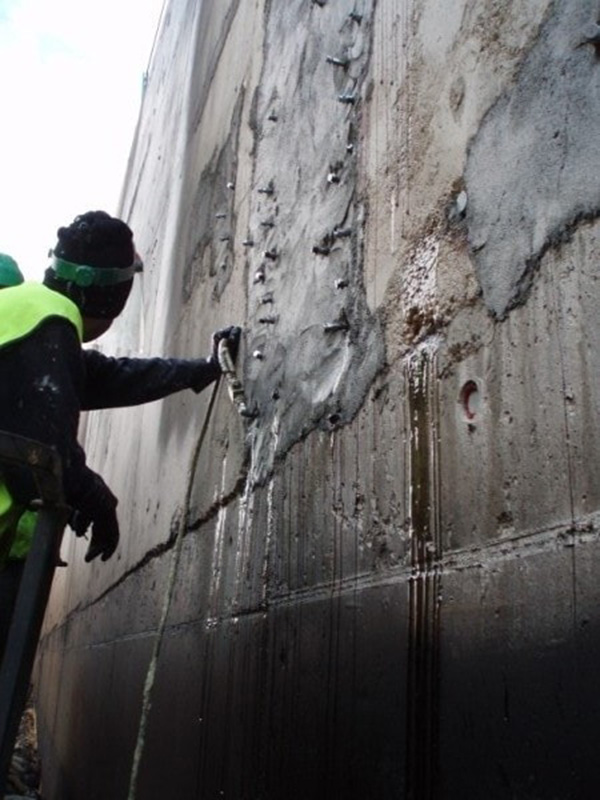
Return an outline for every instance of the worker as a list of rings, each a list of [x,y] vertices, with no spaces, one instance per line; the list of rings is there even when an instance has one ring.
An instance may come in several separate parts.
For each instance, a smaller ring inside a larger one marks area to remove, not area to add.
[[[24,562],[32,541],[37,518],[36,512],[26,510],[19,515],[13,540],[7,561],[0,577],[0,608],[5,612],[0,611],[0,658],[2,654],[10,623],[11,613],[16,597],[23,569]],[[9,255],[0,252],[0,289],[19,285],[24,282],[24,278],[16,260]]]
[[[54,447],[61,458],[65,501],[74,510],[69,523],[77,535],[82,535],[91,527],[91,539],[85,558],[87,562],[99,557],[104,561],[113,555],[120,539],[116,510],[117,498],[99,475],[87,467],[85,454],[77,439],[79,411],[142,404],[188,388],[199,393],[221,375],[217,354],[218,342],[225,337],[235,360],[241,329],[232,325],[213,334],[211,352],[207,358],[185,359],[163,358],[112,358],[81,346],[105,333],[124,308],[140,263],[135,250],[132,231],[126,223],[102,211],[91,211],[77,217],[69,226],[59,228],[51,262],[42,284],[26,282],[0,291],[0,430],[26,437]],[[31,475],[22,468],[4,467],[0,489],[0,565],[6,562],[14,539],[18,520],[36,494]]]
[[[10,561],[19,561],[25,558],[29,549],[34,533],[37,516],[34,511],[25,511],[19,518],[15,537],[11,547],[9,557]],[[24,282],[24,278],[16,260],[8,254],[0,253],[0,289],[19,285]]]
[[[18,285],[24,282],[24,278],[16,260],[9,255],[0,252],[0,288]]]

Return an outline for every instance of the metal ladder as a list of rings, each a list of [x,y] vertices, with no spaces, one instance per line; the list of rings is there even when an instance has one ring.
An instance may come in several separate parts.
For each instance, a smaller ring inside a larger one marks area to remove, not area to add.
[[[69,508],[65,505],[62,490],[62,475],[60,458],[54,449],[35,441],[0,431],[0,466],[20,466],[29,469],[37,487],[39,499],[34,504],[38,514],[32,546],[27,558],[20,584],[0,671],[0,798],[4,794],[7,775],[21,718],[27,697],[37,646],[59,552],[63,531],[69,515]]]

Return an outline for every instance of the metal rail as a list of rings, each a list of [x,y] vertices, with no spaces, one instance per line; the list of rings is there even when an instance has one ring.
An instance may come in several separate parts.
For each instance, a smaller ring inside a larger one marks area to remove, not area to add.
[[[70,511],[63,500],[60,458],[54,449],[31,440],[0,431],[0,466],[16,466],[28,468],[34,480],[39,497],[35,504],[38,514],[32,546],[26,561],[17,597],[0,672],[0,792],[2,797],[21,717],[26,700],[39,637],[59,552],[62,535]]]

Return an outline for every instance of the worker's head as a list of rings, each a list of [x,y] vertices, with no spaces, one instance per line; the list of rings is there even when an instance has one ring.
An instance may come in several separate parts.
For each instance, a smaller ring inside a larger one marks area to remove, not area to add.
[[[14,258],[6,254],[0,253],[0,288],[4,288],[18,285],[23,283],[24,279],[17,263]]]
[[[52,263],[45,273],[44,284],[70,298],[81,311],[84,329],[84,341],[91,341],[105,332],[123,309],[131,290],[134,273],[142,268],[135,252],[132,232],[126,223],[102,211],[90,211],[75,218],[71,225],[59,228],[57,232],[58,240],[52,251]]]

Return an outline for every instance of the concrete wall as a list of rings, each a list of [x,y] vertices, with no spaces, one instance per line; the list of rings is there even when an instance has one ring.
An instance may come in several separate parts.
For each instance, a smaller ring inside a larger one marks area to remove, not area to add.
[[[167,7],[152,63],[121,205],[147,266],[124,315],[101,345],[106,352],[194,356],[207,352],[211,330],[236,321],[246,330],[239,364],[254,419],[241,420],[221,386],[195,470],[192,461],[211,395],[186,393],[140,409],[94,413],[84,424],[89,459],[119,495],[123,539],[118,555],[106,564],[83,565],[83,546],[67,534],[64,551],[70,567],[57,575],[39,658],[38,686],[46,794],[49,800],[126,798],[147,669],[163,604],[177,527],[188,521],[161,650],[139,778],[138,798],[391,798],[593,798],[600,776],[595,744],[600,723],[599,465],[600,461],[598,310],[600,106],[596,0],[284,0],[172,0]]]

